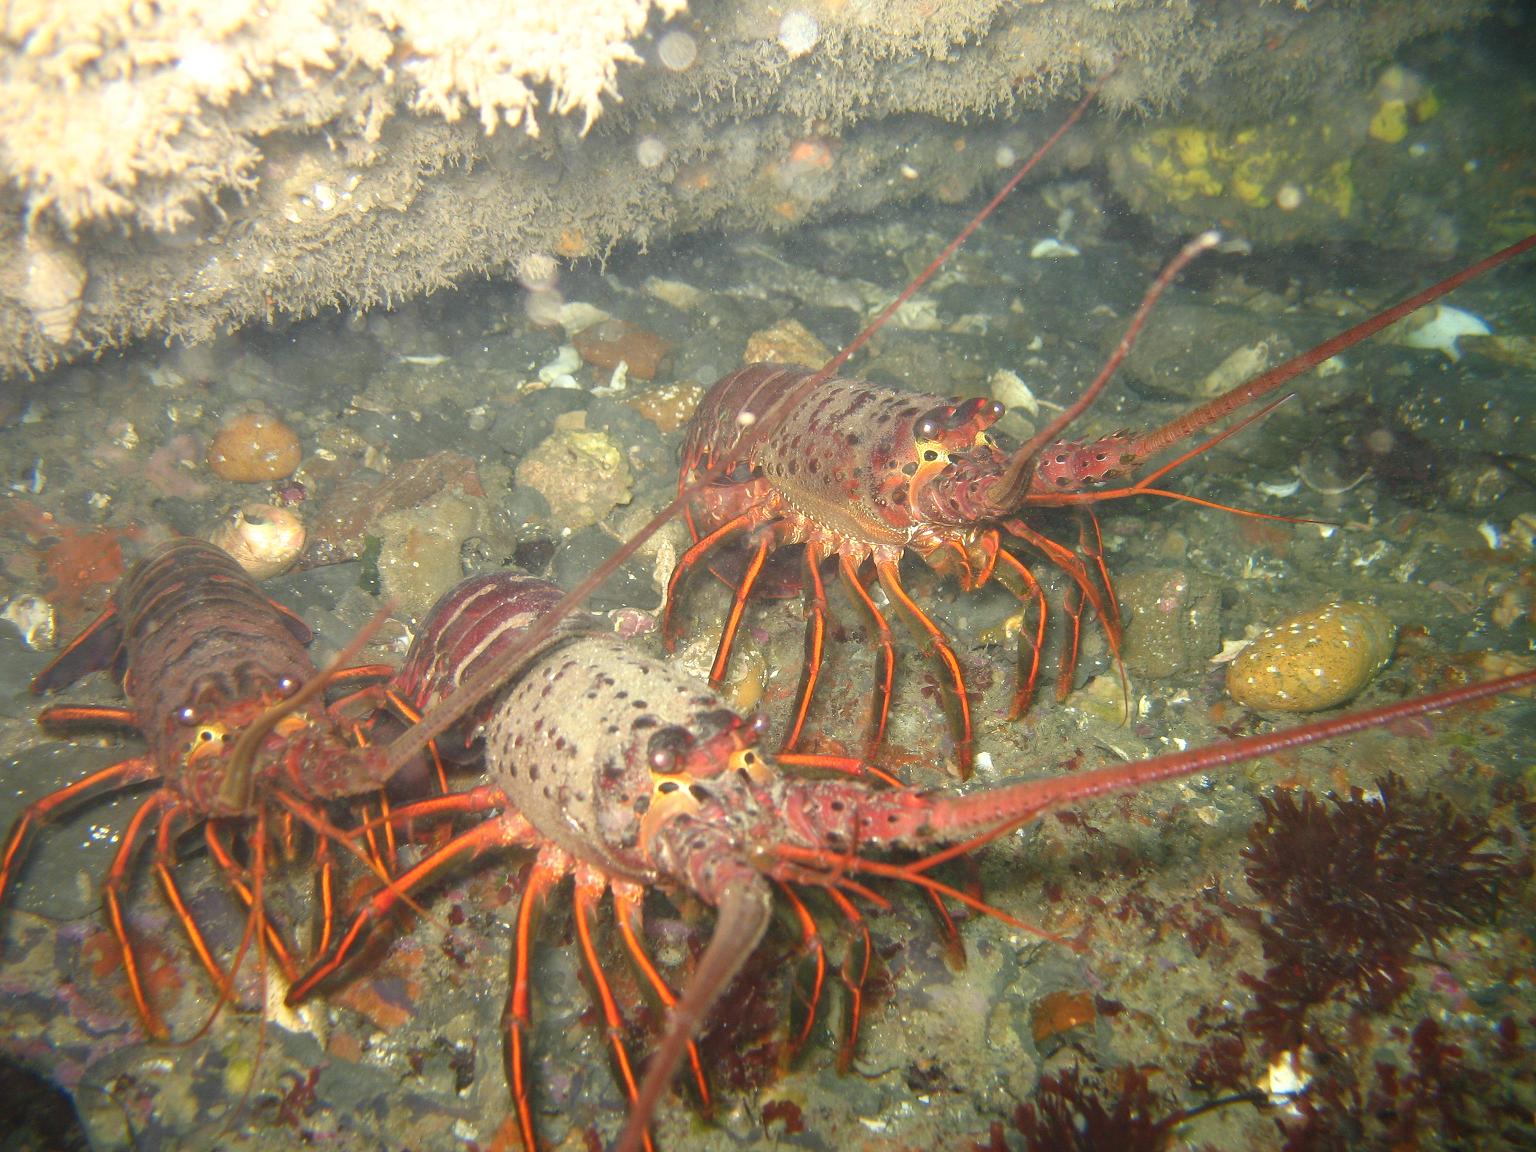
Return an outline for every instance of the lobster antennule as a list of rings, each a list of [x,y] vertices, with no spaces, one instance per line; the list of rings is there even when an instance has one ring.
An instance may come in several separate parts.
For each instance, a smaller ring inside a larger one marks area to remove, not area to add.
[[[394,605],[393,600],[380,608],[323,672],[303,685],[289,697],[277,702],[244,728],[231,752],[217,802],[224,811],[249,813],[255,804],[255,758],[258,749],[280,721],[323,694],[329,684],[348,667],[393,611]],[[358,758],[385,762],[383,754],[360,748]]]
[[[687,1053],[688,1044],[763,936],[772,915],[772,891],[766,883],[751,877],[727,887],[718,905],[718,916],[711,937],[687,988],[668,1014],[667,1029],[649,1064],[625,1124],[612,1152],[635,1152],[642,1147],[652,1115]]]
[[[989,499],[990,511],[995,516],[1007,515],[1018,508],[1030,484],[1035,458],[1085,411],[1095,401],[1134,345],[1153,307],[1171,283],[1191,261],[1204,252],[1218,247],[1222,242],[1221,234],[1211,229],[1190,240],[1163,269],[1150,285],[1115,349],[1105,363],[1094,380],[1076,401],[1022,445],[1012,456],[1006,469],[999,475]]]

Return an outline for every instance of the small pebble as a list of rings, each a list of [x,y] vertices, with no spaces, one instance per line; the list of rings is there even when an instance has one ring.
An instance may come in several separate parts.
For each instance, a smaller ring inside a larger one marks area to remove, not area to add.
[[[206,463],[222,479],[243,483],[253,483],[285,478],[293,474],[300,464],[302,453],[297,434],[278,418],[261,414],[247,413],[230,418],[216,433],[206,455]]]
[[[798,364],[814,368],[826,363],[831,357],[832,351],[802,324],[794,319],[786,319],[768,328],[756,331],[749,336],[743,359],[743,364],[768,363]]]
[[[1383,612],[1369,604],[1333,602],[1294,616],[1261,633],[1236,656],[1228,666],[1227,691],[1235,701],[1256,711],[1298,713],[1318,711],[1342,705],[1358,694],[1390,659],[1395,644],[1395,627]]]

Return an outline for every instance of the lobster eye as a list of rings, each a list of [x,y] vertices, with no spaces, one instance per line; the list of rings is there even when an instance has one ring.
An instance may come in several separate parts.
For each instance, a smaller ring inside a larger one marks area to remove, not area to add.
[[[300,686],[299,681],[293,677],[289,676],[284,676],[277,681],[276,689],[280,696],[287,698],[297,692]]]
[[[175,713],[176,722],[185,726],[192,726],[196,721],[196,714],[193,708],[189,707],[184,707]]]
[[[651,735],[647,745],[647,760],[653,772],[664,773],[672,771],[687,754],[694,744],[694,737],[687,729],[674,725],[657,731]]]
[[[915,423],[914,428],[918,438],[922,440],[938,439],[943,432],[953,427],[955,408],[949,405],[940,405],[929,410],[919,417]]]

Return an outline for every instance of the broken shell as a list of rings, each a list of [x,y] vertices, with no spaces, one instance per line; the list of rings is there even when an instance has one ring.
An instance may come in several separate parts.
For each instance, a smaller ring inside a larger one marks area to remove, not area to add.
[[[21,595],[7,602],[0,612],[0,618],[14,625],[28,647],[38,651],[52,649],[55,637],[55,615],[53,607],[47,599],[34,595]]]
[[[1260,712],[1311,712],[1340,706],[1358,694],[1393,654],[1396,627],[1380,609],[1365,604],[1333,602],[1289,618],[1257,636],[1229,663],[1226,681],[1228,694],[1239,703]]]
[[[208,540],[231,555],[253,579],[261,580],[276,576],[291,568],[304,548],[306,533],[302,521],[291,510],[251,502],[232,511],[209,533]]]

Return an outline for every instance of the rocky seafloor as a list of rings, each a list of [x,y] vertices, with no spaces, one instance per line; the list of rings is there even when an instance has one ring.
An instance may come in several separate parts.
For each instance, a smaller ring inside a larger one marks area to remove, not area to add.
[[[1529,705],[1510,700],[1065,813],[978,853],[974,870],[990,900],[1078,950],[972,915],[961,922],[962,968],[916,893],[865,911],[876,954],[852,1065],[836,1071],[848,997],[830,980],[827,1019],[792,1060],[786,1046],[804,991],[788,979],[799,941],[787,915],[746,971],[703,1047],[718,1093],[711,1126],[680,1096],[662,1106],[658,1147],[1040,1148],[1052,1108],[1111,1147],[1152,1147],[1185,1112],[1178,1139],[1212,1147],[1519,1147],[1532,1136]],[[928,206],[920,212],[830,224],[785,237],[720,236],[580,266],[526,266],[523,281],[481,283],[391,310],[267,327],[190,349],[139,349],[9,389],[0,400],[0,601],[11,624],[0,627],[0,816],[127,753],[112,740],[55,741],[37,732],[27,680],[97,612],[127,564],[165,536],[208,533],[237,505],[282,504],[309,528],[300,565],[265,586],[314,627],[322,661],[391,597],[397,607],[367,656],[396,662],[425,608],[462,574],[515,564],[570,586],[674,492],[682,424],[705,387],[751,354],[807,358],[842,344],[965,223],[967,208]],[[907,586],[954,639],[975,702],[979,786],[1223,740],[1274,722],[1229,699],[1219,655],[1264,626],[1337,600],[1367,603],[1397,628],[1390,661],[1356,700],[1374,704],[1525,665],[1536,629],[1536,446],[1528,388],[1536,323],[1530,257],[1459,290],[1444,311],[1358,347],[1296,383],[1296,397],[1159,484],[1222,507],[1144,496],[1096,507],[1104,558],[1126,626],[1122,675],[1091,612],[1071,689],[1058,700],[1055,633],[1039,698],[1023,721],[1008,723],[1018,602],[996,587],[967,595],[912,563]],[[128,904],[174,1043],[148,1043],[130,1004],[98,895],[136,798],[99,802],[41,835],[4,911],[4,1056],[72,1096],[91,1147],[513,1148],[499,1026],[523,856],[509,853],[447,878],[426,904],[433,920],[393,925],[384,943],[300,1017],[263,1017],[254,959],[233,1006],[201,1030],[215,1000],[145,868]],[[1024,187],[851,366],[885,384],[1005,401],[1004,432],[1019,438],[1079,394],[1176,243],[1141,226],[1089,171]],[[1253,370],[1300,351],[1481,254],[1417,260],[1350,247],[1205,255],[1154,311],[1145,336],[1083,428],[1151,428]],[[534,1109],[546,1148],[593,1148],[611,1140],[624,1111],[563,900],[554,900],[538,937]],[[783,724],[800,670],[803,612],[788,580],[750,610],[728,692]],[[884,766],[919,784],[950,787],[948,739],[934,670],[903,637]],[[872,680],[868,627],[836,590],[838,628],[809,730],[815,747],[856,749]],[[230,416],[261,411],[296,432],[303,454],[295,473],[256,484],[226,481],[206,465],[207,444]],[[601,590],[594,605],[643,645],[685,530],[675,525]],[[1298,856],[1290,889],[1261,873],[1292,832],[1310,849],[1368,829],[1382,837],[1381,869],[1336,877]],[[192,844],[181,867],[215,951],[234,953],[243,920]],[[676,976],[707,933],[708,913],[656,896],[648,921],[660,959]],[[686,666],[707,672],[726,593],[702,572],[683,592]],[[1400,909],[1391,938],[1339,935],[1314,872],[1348,905]],[[1276,923],[1318,925],[1302,967],[1339,953],[1361,960],[1285,984]],[[270,899],[296,923],[312,915],[304,860],[270,872]],[[1337,796],[1307,823],[1261,806],[1279,788]],[[1038,531],[1075,546],[1084,521],[1063,510],[1029,514]],[[822,935],[838,960],[855,934],[827,907]],[[1031,562],[1058,606],[1068,582],[1038,557]],[[110,702],[114,689],[96,676],[67,699]],[[621,995],[644,1001],[610,938]],[[1403,871],[1399,856],[1432,857],[1438,872]],[[636,1007],[637,1044],[660,1014]],[[1492,333],[1452,338],[1473,317]]]

